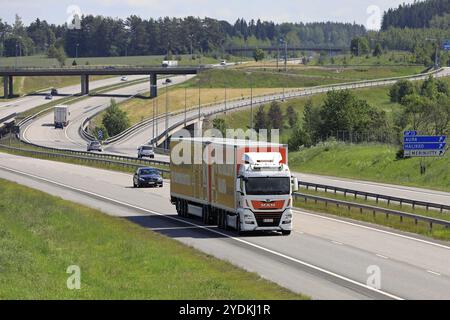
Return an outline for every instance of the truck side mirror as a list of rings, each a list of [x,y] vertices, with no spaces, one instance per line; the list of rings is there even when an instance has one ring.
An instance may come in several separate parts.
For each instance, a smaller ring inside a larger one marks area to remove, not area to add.
[[[293,192],[298,192],[299,190],[298,182],[298,178],[297,177],[293,177],[292,182],[292,188]]]

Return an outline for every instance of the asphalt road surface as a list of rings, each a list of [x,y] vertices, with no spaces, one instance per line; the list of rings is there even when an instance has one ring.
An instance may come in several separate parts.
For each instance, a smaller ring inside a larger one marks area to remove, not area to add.
[[[228,232],[205,226],[198,220],[186,220],[178,217],[173,206],[169,202],[169,183],[163,189],[132,189],[132,175],[86,167],[4,154],[0,154],[0,177],[13,181],[98,209],[113,216],[122,217],[149,229],[175,239],[214,256],[231,262],[294,291],[309,295],[316,299],[450,299],[450,246],[399,232],[299,211],[295,213],[294,233],[288,237],[275,234],[260,234],[251,236],[237,237],[232,231]],[[367,285],[370,275],[368,271],[379,273],[380,287],[378,291]]]
[[[51,101],[56,101],[68,96],[73,95],[80,93],[80,84],[75,85],[62,88],[58,88],[58,96],[54,96],[52,100],[45,100],[45,94],[50,93],[50,90],[37,93],[39,94],[26,96],[15,99],[9,100],[4,102],[0,102],[0,119],[14,113],[19,113],[47,103]],[[113,77],[109,78],[90,82],[90,90],[117,84],[121,84],[120,77]],[[143,78],[142,76],[130,76],[127,81],[131,81]]]

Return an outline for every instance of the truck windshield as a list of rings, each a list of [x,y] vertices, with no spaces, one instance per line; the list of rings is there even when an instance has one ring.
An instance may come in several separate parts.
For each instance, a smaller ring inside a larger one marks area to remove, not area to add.
[[[285,195],[290,194],[290,177],[271,177],[269,178],[248,178],[245,183],[246,195]]]

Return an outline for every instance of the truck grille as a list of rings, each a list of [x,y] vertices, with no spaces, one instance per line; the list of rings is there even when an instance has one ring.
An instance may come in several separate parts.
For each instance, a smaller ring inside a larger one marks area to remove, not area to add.
[[[257,223],[259,227],[274,227],[279,226],[282,217],[282,213],[254,213]],[[268,220],[272,219],[272,222],[264,220]]]

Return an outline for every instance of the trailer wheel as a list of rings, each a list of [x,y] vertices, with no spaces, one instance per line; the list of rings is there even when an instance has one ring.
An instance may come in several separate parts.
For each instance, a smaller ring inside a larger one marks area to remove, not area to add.
[[[189,216],[188,206],[188,202],[186,201],[184,201],[184,217],[188,218]]]
[[[218,210],[217,219],[218,221],[218,225],[219,229],[223,229],[223,215],[222,210]]]
[[[229,228],[228,229],[227,213],[226,211],[223,211],[223,230],[228,230]]]

